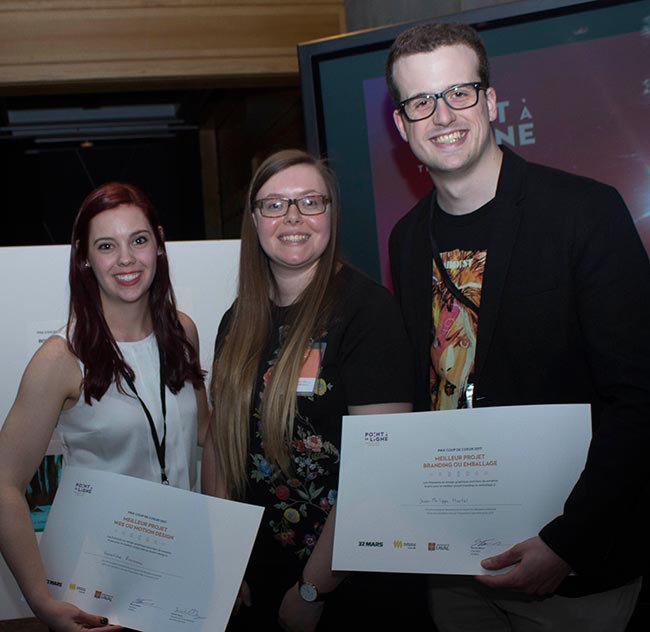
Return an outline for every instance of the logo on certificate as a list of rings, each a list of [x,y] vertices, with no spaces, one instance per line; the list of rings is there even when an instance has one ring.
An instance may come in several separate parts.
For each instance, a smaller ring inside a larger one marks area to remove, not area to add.
[[[105,600],[111,602],[113,601],[113,596],[103,592],[99,590],[96,590],[94,594],[95,599],[100,599]]]
[[[74,485],[74,495],[81,496],[85,494],[91,494],[93,489],[92,485],[86,483],[76,482]]]
[[[364,441],[366,445],[380,445],[388,442],[388,432],[384,431],[365,431],[364,434]]]
[[[417,548],[415,542],[405,542],[401,540],[394,540],[393,543],[393,547],[396,549],[401,549],[414,550]]]
[[[431,551],[449,551],[449,549],[450,545],[448,544],[434,543],[430,542],[428,544],[428,550]]]

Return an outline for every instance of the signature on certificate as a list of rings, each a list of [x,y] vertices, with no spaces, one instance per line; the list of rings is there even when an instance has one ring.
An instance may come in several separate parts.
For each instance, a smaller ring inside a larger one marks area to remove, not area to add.
[[[128,608],[130,611],[134,611],[142,607],[149,607],[153,608],[160,609],[156,604],[154,600],[149,598],[134,598],[129,604]]]
[[[424,498],[420,497],[420,504],[423,505],[429,504],[438,505],[464,505],[469,503],[469,499],[466,497],[462,497],[440,498],[438,497]]]
[[[189,620],[193,621],[206,619],[206,617],[201,615],[198,609],[194,608],[186,608],[177,606],[171,614],[169,618],[176,620]]]
[[[482,552],[487,548],[498,546],[502,546],[502,541],[495,538],[488,538],[486,539],[476,539],[470,546],[470,551],[474,553]]]

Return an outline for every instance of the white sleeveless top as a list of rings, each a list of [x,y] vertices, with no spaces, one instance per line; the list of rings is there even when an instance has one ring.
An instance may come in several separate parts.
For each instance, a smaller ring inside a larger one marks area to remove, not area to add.
[[[123,384],[126,395],[119,392],[113,381],[100,401],[92,399],[92,406],[85,403],[83,391],[75,406],[61,413],[57,426],[63,446],[64,464],[84,467],[132,476],[156,482],[161,482],[161,472],[148,420],[138,399],[132,394],[127,384]],[[166,443],[166,471],[171,486],[194,491],[196,482],[198,412],[194,390],[191,383],[187,382],[176,396],[166,387],[167,428]],[[160,397],[159,353],[154,333],[141,341],[117,343],[127,363],[135,373],[135,387],[152,415],[160,441],[163,436],[163,421]]]

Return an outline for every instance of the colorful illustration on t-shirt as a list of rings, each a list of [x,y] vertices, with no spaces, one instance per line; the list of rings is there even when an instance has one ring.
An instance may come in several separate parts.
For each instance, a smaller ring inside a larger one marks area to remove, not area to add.
[[[44,457],[39,467],[28,486],[26,492],[26,496],[30,510],[33,525],[35,531],[40,532],[44,530],[48,515],[57,490],[61,475],[63,458],[62,455],[49,455]]]
[[[434,261],[432,281],[432,305],[433,339],[431,347],[431,365],[430,386],[432,410],[442,410],[462,408],[466,407],[465,391],[474,369],[478,324],[478,317],[473,310],[457,300],[445,284]],[[440,254],[451,281],[475,304],[479,307],[487,252],[483,251],[452,250]]]

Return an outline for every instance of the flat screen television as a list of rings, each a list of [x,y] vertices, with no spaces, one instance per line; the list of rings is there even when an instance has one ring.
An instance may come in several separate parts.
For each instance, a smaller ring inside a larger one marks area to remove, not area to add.
[[[499,114],[494,126],[498,142],[506,144],[527,159],[598,179],[618,187],[628,205],[646,248],[650,250],[650,0],[607,1],[525,0],[494,7],[434,18],[438,21],[459,21],[473,24],[480,32],[491,60],[491,82],[497,92]],[[392,107],[383,77],[386,52],[397,34],[417,21],[301,44],[298,49],[308,149],[315,154],[326,156],[339,179],[343,212],[341,230],[343,252],[348,260],[389,286],[387,238],[395,222],[432,187],[431,179],[393,128]]]

